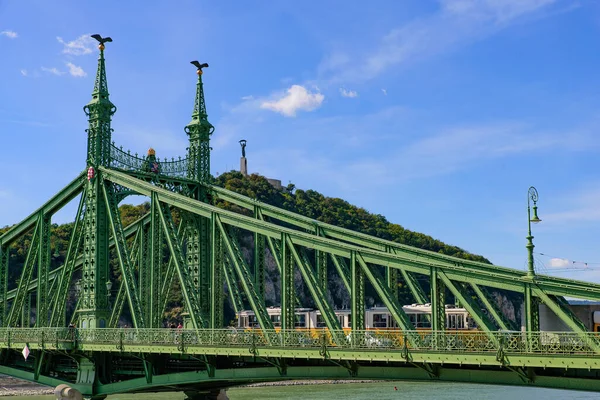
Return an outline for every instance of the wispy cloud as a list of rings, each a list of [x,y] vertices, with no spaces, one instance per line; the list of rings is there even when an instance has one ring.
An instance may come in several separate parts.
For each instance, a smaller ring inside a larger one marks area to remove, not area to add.
[[[0,35],[5,36],[11,39],[15,39],[19,36],[18,35],[16,32],[8,30],[6,30],[0,32]]]
[[[273,100],[266,100],[261,102],[260,107],[266,109],[277,112],[287,117],[295,117],[298,110],[307,111],[312,111],[320,107],[324,99],[324,95],[318,92],[312,93],[303,86],[299,85],[293,85],[284,92],[286,93],[279,93],[273,96]]]
[[[59,70],[55,67],[49,68],[45,67],[41,67],[41,70],[57,76],[63,75],[65,72]]]
[[[563,198],[563,207],[564,211],[561,211],[545,214],[543,218],[544,222],[550,224],[560,224],[561,226],[566,223],[597,223],[600,219],[600,207],[597,206],[600,204],[600,184],[595,184],[575,191],[567,196]]]
[[[336,49],[322,61],[318,69],[322,78],[330,82],[357,82],[369,80],[394,67],[427,58],[450,51],[475,41],[478,41],[528,16],[536,15],[556,1],[552,0],[440,0],[439,10],[430,16],[412,21],[391,30],[377,42],[366,48],[346,50]]]
[[[339,90],[341,95],[344,97],[350,98],[354,98],[358,96],[358,94],[357,92],[352,90],[348,90],[344,88],[340,88]]]
[[[381,90],[384,96],[387,96],[388,92],[387,94],[387,89],[382,88]]]
[[[69,69],[69,73],[71,76],[78,77],[83,77],[87,76],[87,73],[80,67],[70,62],[65,63]]]
[[[62,53],[76,56],[90,54],[93,52],[94,46],[97,42],[88,34],[84,34],[71,41],[66,41],[61,37],[56,38],[59,43],[63,44],[64,48],[63,47]]]
[[[28,76],[28,71],[25,69],[21,69],[20,72],[22,76]]]

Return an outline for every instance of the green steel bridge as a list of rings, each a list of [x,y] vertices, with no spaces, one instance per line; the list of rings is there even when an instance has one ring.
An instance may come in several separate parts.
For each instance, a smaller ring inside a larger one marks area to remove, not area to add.
[[[190,399],[216,398],[222,388],[254,382],[299,379],[412,379],[491,383],[600,391],[600,336],[590,332],[569,308],[565,297],[600,301],[600,285],[541,275],[438,254],[329,225],[214,186],[210,173],[210,138],[214,130],[207,118],[202,79],[204,64],[193,62],[197,69],[197,88],[191,122],[184,128],[190,142],[185,159],[159,160],[152,149],[145,158],[124,151],[112,142],[111,118],[117,109],[109,99],[104,54],[106,38],[93,35],[100,42],[98,68],[91,101],[83,108],[89,120],[86,167],[65,187],[33,213],[0,236],[0,373],[62,388],[64,397],[78,394],[99,400],[111,394],[131,392],[185,391]],[[53,214],[78,197],[78,206],[63,264],[51,262],[51,227]],[[327,328],[312,332],[294,330],[294,317],[298,299],[293,285],[298,270]],[[334,267],[351,297],[351,331],[344,332],[328,299],[328,272]],[[265,255],[270,252],[276,262],[281,290],[281,326],[275,329],[265,306]],[[365,285],[369,285],[389,311],[399,329],[381,331],[365,330]],[[398,282],[407,285],[416,303],[432,303],[431,330],[416,330],[399,301]],[[445,294],[453,295],[478,324],[478,331],[445,331]],[[525,330],[504,316],[490,293],[498,289],[513,292],[523,297]],[[244,331],[225,327],[223,306],[228,298],[236,311],[251,309],[262,329]],[[150,212],[124,228],[117,205],[132,194],[150,198]],[[163,316],[173,286],[182,292],[185,321],[184,329],[163,329]],[[544,304],[569,328],[570,332],[539,332],[539,304]],[[17,276],[9,276],[12,245],[27,237],[27,257]],[[239,240],[242,235],[252,236],[253,256],[244,258]],[[112,288],[111,262],[119,267],[121,279]],[[121,317],[131,321],[132,328],[118,328]],[[234,206],[235,212],[216,206],[225,202]],[[430,281],[426,292],[420,284],[423,279]],[[76,297],[75,311],[66,305]]]

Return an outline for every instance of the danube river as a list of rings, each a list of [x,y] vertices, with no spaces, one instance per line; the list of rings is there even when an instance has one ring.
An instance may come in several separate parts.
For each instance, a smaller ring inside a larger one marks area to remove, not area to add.
[[[263,400],[297,399],[316,400],[331,400],[335,399],[352,400],[390,400],[394,399],[411,400],[433,399],[454,400],[481,400],[485,399],[494,400],[530,400],[534,399],[553,400],[568,400],[572,399],[589,400],[600,398],[598,393],[549,389],[470,384],[437,382],[413,382],[399,381],[397,382],[384,382],[353,384],[332,384],[233,388],[227,391],[228,397],[232,400],[258,399]],[[185,398],[184,393],[157,393],[155,394],[120,395],[109,396],[106,400],[181,400]],[[10,398],[16,400],[52,400],[54,396],[22,396]]]

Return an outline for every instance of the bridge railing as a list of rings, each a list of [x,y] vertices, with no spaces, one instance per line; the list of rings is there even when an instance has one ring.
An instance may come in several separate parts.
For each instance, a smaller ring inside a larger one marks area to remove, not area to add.
[[[563,354],[589,356],[598,356],[600,347],[600,334],[590,333],[583,335],[571,332],[539,332],[529,333],[516,331],[487,333],[478,331],[447,331],[441,332],[431,331],[369,330],[333,335],[327,330],[312,331],[250,330],[222,329],[217,330],[151,329],[120,328],[114,329],[36,328],[0,328],[0,348],[15,347],[25,344],[71,343],[75,346],[80,345],[110,345],[118,349],[127,346],[160,346],[234,347],[257,348],[261,347],[323,349],[333,350],[340,349],[375,351],[444,352],[461,353],[496,353],[511,354],[528,353],[556,355]],[[333,337],[341,337],[346,338],[340,343],[334,342]]]
[[[147,159],[124,151],[113,143],[112,142],[110,149],[110,167],[129,171],[152,172],[163,175],[183,178],[187,176],[188,160],[179,158],[170,160],[164,159],[162,160],[156,159],[156,166],[150,164]]]

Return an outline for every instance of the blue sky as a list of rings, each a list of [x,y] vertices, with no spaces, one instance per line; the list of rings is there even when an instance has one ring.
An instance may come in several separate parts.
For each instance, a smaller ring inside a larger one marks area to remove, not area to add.
[[[239,139],[247,139],[248,170],[352,202],[404,226],[485,256],[498,265],[526,269],[526,196],[529,185],[538,187],[541,224],[534,226],[536,251],[552,256],[536,255],[537,269],[559,276],[600,281],[600,264],[583,265],[572,261],[599,263],[600,201],[600,73],[600,3],[592,1],[504,0],[376,1],[367,5],[359,1],[129,2],[84,3],[77,1],[0,1],[0,198],[0,226],[18,223],[85,168],[86,120],[82,108],[90,99],[98,52],[89,34],[98,33],[115,39],[106,48],[107,72],[111,99],[118,109],[113,120],[115,142],[142,155],[151,145],[160,157],[184,156],[187,139],[183,129],[191,117],[196,75],[189,61],[196,59],[210,64],[204,75],[209,120],[217,127],[212,138],[212,171],[221,173],[239,167]],[[57,215],[57,223],[71,219],[74,206]]]

